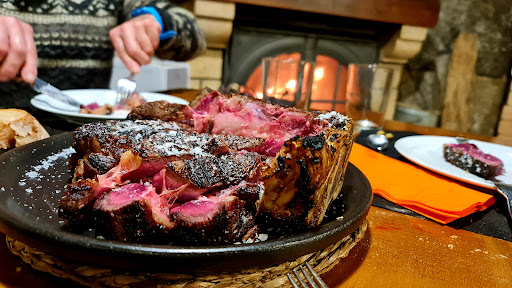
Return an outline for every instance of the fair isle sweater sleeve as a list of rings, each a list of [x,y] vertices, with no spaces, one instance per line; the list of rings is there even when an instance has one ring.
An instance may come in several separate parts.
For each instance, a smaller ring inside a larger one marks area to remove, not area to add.
[[[197,22],[193,14],[189,11],[167,0],[126,0],[123,9],[123,20],[130,18],[132,11],[139,7],[146,6],[151,6],[156,8],[161,15],[164,25],[164,30],[173,30],[177,32],[177,35],[170,39],[161,42],[156,54],[159,58],[180,61],[186,61],[194,58],[203,53],[206,49],[206,41],[204,35]]]

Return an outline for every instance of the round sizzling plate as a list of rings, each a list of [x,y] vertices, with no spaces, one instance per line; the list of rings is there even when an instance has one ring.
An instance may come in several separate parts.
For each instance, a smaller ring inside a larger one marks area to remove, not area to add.
[[[304,255],[323,249],[339,241],[361,225],[370,207],[373,195],[368,180],[356,167],[349,163],[346,174],[342,192],[344,197],[345,209],[343,215],[335,215],[320,226],[303,233],[278,239],[248,244],[238,244],[218,246],[181,246],[136,244],[105,240],[94,237],[93,231],[77,234],[64,230],[65,221],[57,216],[58,203],[64,192],[64,186],[69,183],[72,175],[67,166],[67,160],[72,151],[72,131],[23,146],[0,155],[0,229],[6,234],[32,247],[53,255],[85,264],[150,271],[162,271],[187,273],[228,271],[256,267],[263,267],[292,260]]]

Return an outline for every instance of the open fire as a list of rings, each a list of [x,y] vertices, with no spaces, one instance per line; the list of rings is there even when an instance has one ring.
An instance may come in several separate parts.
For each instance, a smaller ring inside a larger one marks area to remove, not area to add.
[[[314,72],[311,98],[310,105],[310,110],[334,110],[345,114],[347,67],[331,57],[323,55],[316,55],[316,66]],[[241,87],[240,92],[247,94],[259,99],[263,99],[262,76],[262,67],[260,64],[253,72],[247,81],[245,86]],[[270,88],[267,94],[279,94],[286,95],[295,93],[297,82],[294,78],[294,73],[283,73],[284,77],[290,77],[286,79],[279,79],[280,87],[279,85],[274,89]],[[303,56],[299,53],[294,53],[276,55],[276,59],[287,60],[300,61]]]

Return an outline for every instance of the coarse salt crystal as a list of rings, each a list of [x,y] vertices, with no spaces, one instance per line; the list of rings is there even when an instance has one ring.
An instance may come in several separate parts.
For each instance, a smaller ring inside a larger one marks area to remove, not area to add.
[[[265,241],[268,240],[268,234],[258,234],[257,236],[257,240],[261,241]]]
[[[41,176],[38,172],[42,169],[46,170],[54,165],[55,161],[59,159],[60,158],[69,158],[70,155],[76,151],[71,147],[69,147],[60,151],[60,152],[49,155],[49,156],[41,161],[40,161],[39,165],[33,166],[31,171],[27,171],[25,174],[26,177],[31,179],[41,177]],[[20,180],[20,184],[21,186],[21,182]]]

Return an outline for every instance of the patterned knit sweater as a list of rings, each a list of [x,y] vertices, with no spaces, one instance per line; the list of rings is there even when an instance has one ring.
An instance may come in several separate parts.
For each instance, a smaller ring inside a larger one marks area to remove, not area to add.
[[[144,6],[156,7],[163,19],[165,30],[174,30],[179,34],[169,40],[162,41],[155,54],[160,58],[181,61],[189,60],[202,53],[207,48],[203,33],[197,24],[192,13],[166,0],[5,0],[0,0],[0,15],[12,16],[31,25],[34,31],[34,38],[38,54],[38,76],[61,89],[107,88],[109,84],[114,52],[108,33],[113,28],[129,18],[134,9]],[[0,83],[0,108],[15,107],[29,107],[29,100],[35,94],[27,84],[15,82]]]

